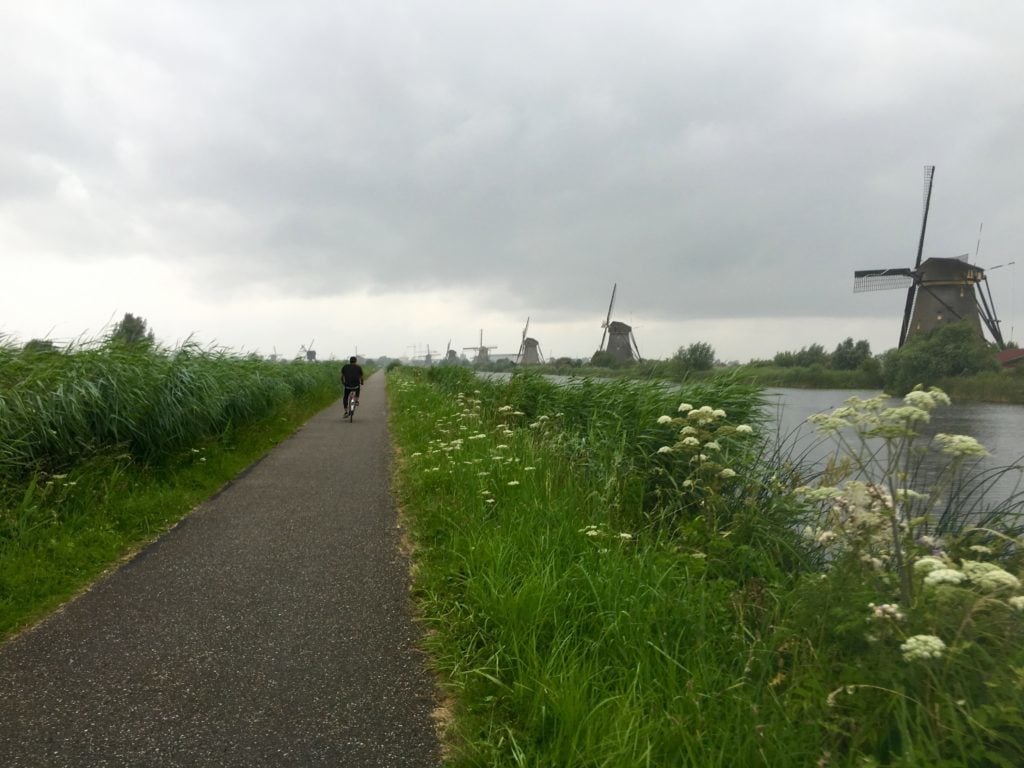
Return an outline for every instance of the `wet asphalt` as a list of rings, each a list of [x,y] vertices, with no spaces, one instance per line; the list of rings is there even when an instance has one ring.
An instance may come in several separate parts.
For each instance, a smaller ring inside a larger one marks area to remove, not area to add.
[[[342,420],[340,401],[311,419],[304,427],[129,562],[41,624],[0,647],[0,766],[261,766],[426,767],[440,764],[432,718],[435,690],[417,646],[422,633],[410,617],[407,559],[402,555],[395,506],[389,492],[391,451],[387,431],[383,375],[368,380],[353,424]]]

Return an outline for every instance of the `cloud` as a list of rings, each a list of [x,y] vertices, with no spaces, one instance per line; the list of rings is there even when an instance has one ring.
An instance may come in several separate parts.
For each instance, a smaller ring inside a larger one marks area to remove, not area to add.
[[[1006,83],[1024,64],[1018,39],[1024,10],[1005,4],[997,13],[961,3],[857,3],[651,2],[629,7],[610,2],[422,3],[124,3],[109,1],[83,6],[47,1],[1,11],[8,33],[0,95],[13,108],[0,126],[0,245],[9,258],[48,258],[84,265],[143,258],[187,276],[199,303],[275,294],[323,302],[343,294],[447,296],[472,314],[487,306],[510,317],[541,314],[568,325],[602,316],[613,281],[620,283],[619,308],[650,324],[804,317],[873,318],[881,305],[851,294],[853,269],[910,264],[919,232],[921,166],[938,165],[927,252],[944,256],[973,251],[979,222],[985,220],[984,264],[1007,261],[1019,250],[1024,198],[1017,176],[1024,152],[1016,134],[1024,116],[1024,98]]]

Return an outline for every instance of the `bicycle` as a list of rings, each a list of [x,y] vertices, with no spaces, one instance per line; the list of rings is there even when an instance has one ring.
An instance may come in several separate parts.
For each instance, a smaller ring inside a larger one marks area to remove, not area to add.
[[[358,404],[357,389],[345,387],[343,401],[345,408],[345,414],[351,423],[353,422],[355,410]]]

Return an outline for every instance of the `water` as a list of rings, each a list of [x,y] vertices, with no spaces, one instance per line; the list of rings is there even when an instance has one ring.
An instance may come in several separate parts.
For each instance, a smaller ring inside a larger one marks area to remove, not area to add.
[[[920,430],[926,437],[939,433],[970,435],[989,451],[990,455],[970,465],[967,477],[991,477],[990,481],[973,490],[974,495],[983,494],[984,499],[976,498],[972,502],[993,506],[1015,497],[1018,504],[1024,502],[1020,495],[1024,488],[1024,406],[980,403],[956,403],[947,407],[941,406],[932,411],[930,423]],[[775,413],[780,434],[788,439],[798,452],[805,452],[812,463],[824,462],[834,451],[834,444],[831,440],[823,442],[806,419],[813,414],[827,412],[841,406],[850,397],[868,398],[877,395],[877,391],[839,390],[767,389],[765,393]],[[925,471],[937,472],[943,462],[940,455],[924,467]],[[1015,470],[1003,473],[997,470],[1015,465]]]

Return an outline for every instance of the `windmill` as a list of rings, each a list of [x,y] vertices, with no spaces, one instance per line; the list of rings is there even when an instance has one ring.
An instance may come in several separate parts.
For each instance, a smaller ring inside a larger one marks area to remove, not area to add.
[[[535,365],[543,363],[543,356],[540,350],[539,343],[536,339],[527,336],[530,318],[528,317],[524,328],[522,332],[522,338],[520,347],[516,359],[517,364],[522,365]]]
[[[424,365],[430,368],[433,364],[433,357],[428,343],[426,346],[426,353],[424,359]]]
[[[458,359],[457,354],[455,350],[451,349],[451,339],[449,339],[446,349],[445,356],[443,362],[448,363],[456,363]]]
[[[611,320],[612,313],[618,284],[614,284],[608,309],[606,319],[602,324],[603,333],[599,352],[607,351],[614,361],[623,362],[640,361],[641,359],[631,326],[625,323]]]
[[[308,362],[316,362],[316,351],[313,349],[314,339],[307,345],[300,346],[300,352],[297,357],[305,359]]]
[[[481,364],[489,362],[489,351],[497,348],[494,346],[485,346],[483,340],[483,329],[480,329],[480,342],[478,347],[467,347],[463,350],[471,350],[476,352],[476,356],[473,361],[475,363]]]
[[[983,336],[981,325],[985,326],[998,346],[1005,348],[984,269],[967,262],[968,254],[955,258],[930,258],[922,261],[923,248],[930,205],[934,166],[925,166],[923,214],[915,264],[913,268],[898,268],[859,270],[854,273],[854,292],[863,292],[907,288],[907,294],[899,340],[900,348],[912,337],[925,334],[945,324],[968,319],[977,327],[978,334]]]

